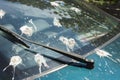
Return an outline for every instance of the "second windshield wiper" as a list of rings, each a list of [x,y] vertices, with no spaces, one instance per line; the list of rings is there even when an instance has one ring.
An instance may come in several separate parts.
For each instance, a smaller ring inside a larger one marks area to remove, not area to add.
[[[2,26],[0,26],[0,29],[3,33],[0,34],[1,35],[6,38],[15,43],[18,43],[26,47],[27,48],[29,48],[29,44],[28,46],[27,43],[23,42],[25,41],[30,43],[33,44],[44,47],[45,48],[46,48],[59,53],[63,55],[71,58],[75,60],[86,64],[86,66],[90,69],[94,68],[94,61],[93,60],[89,60],[77,54],[63,51],[59,49],[48,46],[45,45],[40,43],[29,40],[21,36],[14,32],[13,32]]]

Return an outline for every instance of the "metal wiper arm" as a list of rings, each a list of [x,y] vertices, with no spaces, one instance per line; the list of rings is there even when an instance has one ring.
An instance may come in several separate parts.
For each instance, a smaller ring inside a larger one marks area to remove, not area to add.
[[[93,60],[89,60],[83,57],[82,56],[75,53],[72,53],[61,50],[56,48],[45,45],[44,44],[32,41],[25,38],[21,37],[22,39],[28,42],[36,45],[41,46],[43,47],[51,50],[59,53],[63,55],[71,58],[80,62],[85,63],[86,63],[86,66],[92,69],[93,67],[94,69],[94,61]]]
[[[70,65],[70,66],[81,67],[89,69],[93,69],[94,66],[89,66],[86,64],[79,62],[73,61],[75,62],[71,61],[66,61],[59,58],[54,58],[56,57],[49,56],[45,54],[40,54],[43,56],[47,58],[57,62],[60,63]],[[37,52],[35,51],[27,48],[25,50],[35,55],[39,52]]]
[[[45,48],[46,48],[59,53],[63,55],[71,58],[80,62],[85,63],[87,64],[85,65],[92,69],[93,67],[94,69],[94,61],[93,60],[89,60],[77,54],[63,51],[59,49],[53,47],[47,46],[43,44],[36,42],[35,42],[31,40],[29,40],[21,36],[16,33],[9,30],[4,27],[0,26],[0,30],[6,34],[6,35],[3,35],[3,33],[1,34],[2,36],[6,38],[11,40],[12,42],[16,42],[20,44],[21,44],[27,48],[28,48],[30,47],[26,44],[28,43],[23,42],[25,41],[30,43],[33,44],[44,47]],[[13,39],[15,40],[12,40]]]

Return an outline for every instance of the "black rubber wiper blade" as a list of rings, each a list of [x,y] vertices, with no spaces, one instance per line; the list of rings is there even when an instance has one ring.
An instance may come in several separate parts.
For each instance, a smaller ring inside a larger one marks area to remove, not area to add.
[[[36,42],[26,39],[22,37],[21,38],[28,42],[36,45],[41,46],[50,50],[54,51],[63,55],[71,58],[80,62],[85,63],[86,63],[86,66],[92,69],[93,67],[94,69],[94,61],[93,60],[89,60],[83,57],[82,56],[75,53],[72,53],[61,50],[56,48],[45,45],[41,43]]]
[[[89,69],[93,69],[95,67],[91,65],[86,64],[88,63],[83,63],[75,61],[66,61],[58,58],[54,58],[54,57],[43,54],[42,53],[43,56],[57,62],[64,64],[71,65],[69,66],[81,67]]]
[[[76,62],[78,61],[74,61],[70,60],[72,61],[67,61],[57,58],[50,56],[49,56],[45,54],[40,54],[43,56],[47,58],[62,64],[66,64],[71,66],[80,67],[86,68],[89,69],[93,69],[94,66],[90,66],[92,67],[88,66],[86,63]],[[27,51],[35,55],[39,52],[37,52],[29,49],[24,49]]]
[[[1,26],[0,25],[0,30],[4,33],[1,33],[2,36],[6,38],[15,43],[17,43],[21,44],[27,48],[28,48],[30,47],[26,44],[28,43],[23,42],[25,41],[30,43],[33,44],[44,47],[45,48],[49,49],[56,52],[68,57],[69,57],[80,62],[85,63],[86,63],[88,67],[93,68],[94,68],[94,61],[93,60],[89,60],[83,57],[82,56],[75,53],[66,52],[56,48],[45,45],[41,43],[36,42],[31,40],[29,40],[21,36],[16,33],[9,30]]]
[[[29,48],[29,44],[28,46],[20,37],[19,39],[20,35],[19,35],[14,32],[13,32],[1,25],[0,26],[0,35],[12,42],[18,44],[18,43],[26,47],[27,48]]]

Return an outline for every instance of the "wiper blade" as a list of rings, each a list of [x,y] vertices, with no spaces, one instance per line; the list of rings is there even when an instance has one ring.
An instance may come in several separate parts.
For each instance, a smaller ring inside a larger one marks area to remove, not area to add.
[[[89,60],[83,57],[82,56],[75,53],[72,53],[64,51],[61,50],[56,48],[45,45],[41,43],[39,43],[26,39],[22,37],[21,38],[28,42],[36,45],[41,46],[43,47],[51,50],[59,53],[63,55],[71,58],[80,62],[88,64],[87,65],[87,67],[92,68],[94,68],[94,61],[93,60]]]
[[[28,48],[30,47],[26,44],[28,43],[23,42],[25,41],[30,43],[33,44],[44,47],[45,48],[46,48],[59,53],[63,55],[71,58],[80,62],[85,63],[86,63],[87,67],[92,68],[90,69],[94,68],[94,61],[93,60],[89,60],[77,54],[63,51],[59,49],[48,46],[45,45],[37,42],[35,42],[31,40],[29,40],[21,36],[16,33],[9,30],[4,27],[0,26],[0,30],[4,33],[1,33],[2,36],[6,38],[15,43],[18,43],[26,47],[27,48]]]
[[[20,37],[19,39],[20,35],[16,34],[16,33],[9,30],[1,25],[0,26],[0,35],[12,42],[14,43],[18,43],[26,47],[26,48],[30,48],[29,47]]]
[[[59,58],[54,58],[56,57],[49,56],[45,54],[40,54],[43,56],[47,58],[57,62],[60,63],[70,65],[70,66],[81,67],[89,69],[93,69],[94,66],[88,66],[88,64],[75,61],[74,62],[70,60],[71,61],[66,61]],[[38,52],[32,50],[27,48],[27,49],[24,50],[28,51],[33,54],[36,55]]]

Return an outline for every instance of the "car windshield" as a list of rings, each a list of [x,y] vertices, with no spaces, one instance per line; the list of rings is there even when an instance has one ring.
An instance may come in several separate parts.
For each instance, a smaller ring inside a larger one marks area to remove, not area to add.
[[[108,41],[120,32],[119,27],[120,25],[118,20],[111,16],[88,4],[81,0],[62,0],[58,1],[54,0],[37,0],[39,1],[33,0],[1,0],[0,3],[1,3],[0,8],[0,24],[11,31],[12,31],[27,39],[31,40],[35,42],[39,42],[48,46],[54,47],[61,50],[68,52],[73,52],[80,55],[85,56],[87,55],[87,53],[102,45],[106,42]],[[4,62],[1,67],[1,71],[0,73],[4,80],[6,77],[4,76],[7,76],[10,80],[12,76],[11,68],[4,69],[8,64],[14,67],[16,72],[15,77],[17,80],[21,79],[47,71],[54,68],[55,67],[62,65],[62,64],[51,60],[51,59],[46,58],[44,59],[42,55],[42,58],[47,61],[43,61],[43,66],[40,64],[36,62],[37,56],[41,57],[41,55],[37,55],[31,54],[33,52],[30,52],[24,49],[20,46],[12,42],[1,36],[0,37],[0,46],[1,44],[0,52],[1,62]],[[39,54],[44,54],[67,61],[71,60],[71,59],[58,53],[53,51],[33,44],[28,43],[26,43],[30,45],[30,49],[35,51]],[[10,59],[12,61],[13,56],[17,57],[20,56],[19,60],[23,59],[22,60],[18,66],[17,62],[16,64],[10,63]],[[0,32],[0,34],[4,34],[2,33]]]

